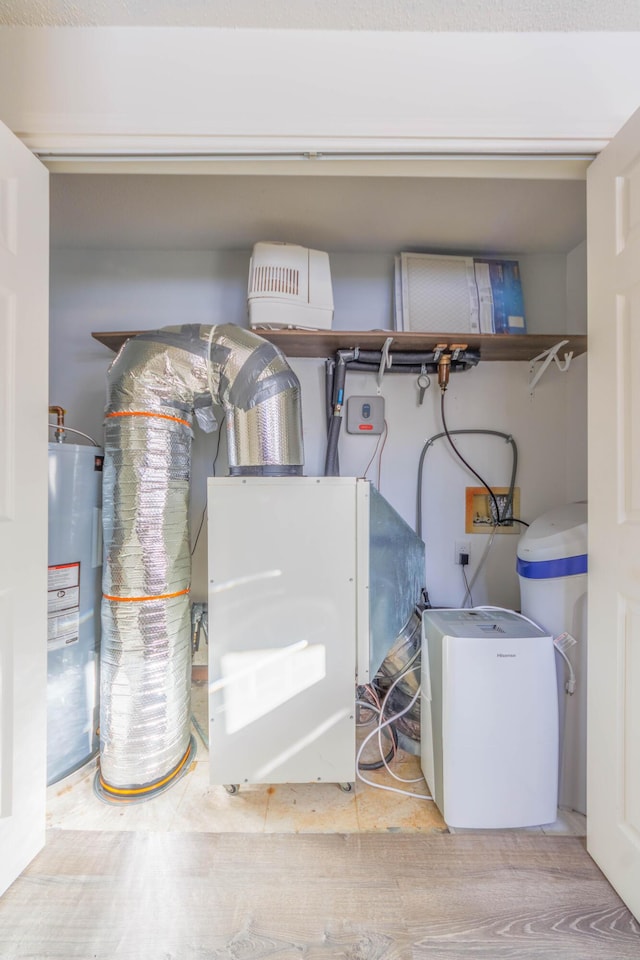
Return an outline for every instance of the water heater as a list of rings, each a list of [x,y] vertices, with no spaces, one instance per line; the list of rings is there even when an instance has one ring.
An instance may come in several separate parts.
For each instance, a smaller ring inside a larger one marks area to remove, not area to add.
[[[47,783],[54,783],[76,770],[98,751],[98,680],[102,562],[101,509],[102,450],[98,447],[55,442],[49,444],[48,465],[49,480],[48,615],[47,650],[48,673],[47,692]]]

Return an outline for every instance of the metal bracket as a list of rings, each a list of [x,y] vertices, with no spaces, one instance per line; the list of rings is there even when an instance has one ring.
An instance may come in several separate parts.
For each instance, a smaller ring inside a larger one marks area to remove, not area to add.
[[[379,368],[377,376],[377,391],[380,395],[382,388],[382,384],[384,373],[392,366],[392,358],[389,352],[391,345],[393,341],[393,337],[387,337],[381,351],[382,354]]]
[[[435,346],[433,353],[433,362],[437,365],[439,361],[441,355],[444,351],[448,349],[448,344],[444,343],[440,343]]]
[[[452,362],[457,361],[462,353],[467,350],[469,344],[463,343],[456,343],[450,345],[449,349],[451,350],[451,358]]]
[[[569,368],[573,355],[573,351],[565,352],[564,357],[564,361],[560,361],[557,355],[560,349],[570,341],[565,339],[559,342],[552,347],[546,350],[531,360],[529,370],[529,389],[532,396],[535,388],[535,387],[551,363],[554,361],[560,372],[566,372]],[[537,370],[535,365],[540,361],[540,365]]]

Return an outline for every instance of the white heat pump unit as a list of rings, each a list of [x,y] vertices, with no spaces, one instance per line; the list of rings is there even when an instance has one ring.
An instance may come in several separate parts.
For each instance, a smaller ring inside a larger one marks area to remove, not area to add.
[[[266,328],[271,329],[286,328],[331,329],[334,310],[329,258],[327,253],[293,244],[277,242],[259,242],[254,245],[249,271],[248,298],[249,321],[252,328]]]

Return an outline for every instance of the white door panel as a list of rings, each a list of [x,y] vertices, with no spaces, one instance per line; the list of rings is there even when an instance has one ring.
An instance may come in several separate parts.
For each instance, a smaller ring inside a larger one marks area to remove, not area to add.
[[[636,114],[590,167],[588,178],[589,362],[589,574],[588,850],[636,916],[640,917],[640,297],[640,114]]]
[[[48,175],[45,169],[5,126],[0,127],[0,893],[11,883],[44,844],[46,768],[47,415],[48,353]]]

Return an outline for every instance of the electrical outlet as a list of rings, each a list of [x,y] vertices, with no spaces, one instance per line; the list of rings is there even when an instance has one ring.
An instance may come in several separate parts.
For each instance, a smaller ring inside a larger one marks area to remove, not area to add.
[[[470,561],[470,541],[466,540],[456,540],[454,544],[454,560],[455,564],[460,564],[460,554],[466,554]]]

